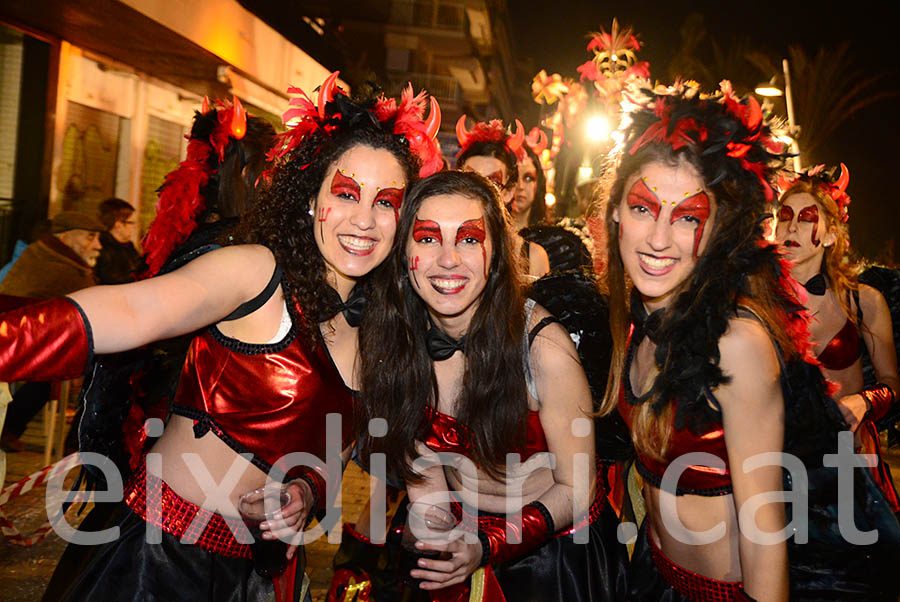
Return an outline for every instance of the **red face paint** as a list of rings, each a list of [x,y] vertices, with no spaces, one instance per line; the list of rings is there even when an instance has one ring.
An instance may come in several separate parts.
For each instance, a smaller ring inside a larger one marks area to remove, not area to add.
[[[653,217],[654,221],[658,218],[661,209],[661,205],[659,199],[648,187],[642,178],[639,178],[632,187],[627,196],[627,201],[629,208],[642,207]]]
[[[703,234],[704,229],[710,213],[710,203],[708,195],[704,192],[700,192],[687,198],[683,201],[672,211],[670,223],[675,223],[678,219],[691,218],[696,222],[696,226],[694,234],[693,259],[697,260],[699,244]]]
[[[798,222],[807,222],[813,224],[811,235],[811,242],[815,247],[819,247],[820,241],[817,234],[819,218],[819,211],[817,205],[810,205],[801,209],[797,217]]]
[[[326,221],[327,217],[329,214],[332,208],[330,207],[326,207],[328,208],[323,208],[319,209],[318,214],[318,221],[322,222]]]
[[[484,226],[484,218],[477,218],[479,219],[468,220],[462,223],[458,229],[455,242],[458,243],[467,238],[471,238],[483,245],[486,238],[486,234]]]
[[[419,256],[415,256],[409,260],[409,263],[408,268],[410,271],[414,271],[418,269],[419,260]]]
[[[435,221],[429,220],[421,220],[415,218],[412,235],[415,242],[420,242],[427,238],[434,238],[439,244],[443,243],[440,227]]]
[[[401,207],[403,198],[403,190],[398,188],[385,188],[378,191],[374,200],[374,204],[377,205],[381,202],[387,202],[393,209],[395,217],[395,223],[399,222],[399,211]]]
[[[488,268],[486,254],[486,248],[484,243],[486,239],[486,232],[484,226],[484,218],[477,218],[479,219],[468,220],[462,223],[458,229],[455,242],[458,244],[468,238],[474,239],[481,246],[485,276],[486,279],[488,275]]]
[[[778,212],[777,217],[778,222],[789,222],[793,219],[794,215],[793,209],[787,205],[782,205]]]
[[[487,178],[496,184],[500,189],[504,189],[504,175],[502,171],[498,170],[488,175]]]
[[[360,197],[361,191],[359,184],[352,178],[344,176],[338,168],[335,172],[331,185],[331,193],[337,196],[342,196],[349,197],[358,202]]]

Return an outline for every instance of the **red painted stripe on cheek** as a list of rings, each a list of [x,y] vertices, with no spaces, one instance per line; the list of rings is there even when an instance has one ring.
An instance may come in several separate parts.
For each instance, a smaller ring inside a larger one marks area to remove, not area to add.
[[[403,198],[403,190],[396,188],[386,188],[379,191],[378,195],[376,195],[375,202],[382,200],[388,201],[392,206],[394,210],[395,220],[397,223],[399,220],[399,210],[401,209]]]

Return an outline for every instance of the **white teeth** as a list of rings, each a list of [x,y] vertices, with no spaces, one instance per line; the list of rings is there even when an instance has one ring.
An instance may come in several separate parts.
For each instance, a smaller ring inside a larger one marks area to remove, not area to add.
[[[437,289],[453,290],[458,288],[465,284],[466,280],[464,279],[443,279],[431,278],[430,281]]]
[[[670,266],[675,263],[675,259],[669,258],[658,258],[643,254],[642,253],[641,258],[644,263],[650,267],[656,269],[662,269]]]
[[[353,236],[339,235],[338,238],[342,245],[355,250],[368,250],[375,246],[376,241],[368,239],[363,239]]]

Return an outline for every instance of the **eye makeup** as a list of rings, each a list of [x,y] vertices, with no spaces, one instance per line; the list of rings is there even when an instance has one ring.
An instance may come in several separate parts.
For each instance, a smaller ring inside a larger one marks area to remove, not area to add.
[[[693,260],[697,261],[699,244],[703,234],[704,229],[710,214],[710,203],[708,195],[704,192],[700,192],[687,198],[674,208],[671,215],[670,224],[685,217],[690,217],[696,219],[696,225],[694,233]]]
[[[416,242],[420,242],[426,238],[430,237],[436,239],[439,244],[443,243],[442,233],[439,225],[434,220],[420,220],[415,217],[412,234],[413,240]]]

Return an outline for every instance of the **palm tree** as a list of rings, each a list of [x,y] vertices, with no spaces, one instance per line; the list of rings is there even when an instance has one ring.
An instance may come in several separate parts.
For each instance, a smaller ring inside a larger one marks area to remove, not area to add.
[[[804,48],[798,45],[789,45],[791,80],[796,119],[800,128],[798,143],[805,157],[809,157],[848,119],[863,108],[886,99],[898,96],[897,88],[885,88],[886,73],[872,73],[868,70],[861,68],[850,51],[849,42],[843,42],[833,49],[820,48],[813,56],[808,55]],[[749,58],[766,73],[781,73],[781,67],[769,56],[755,51]]]

